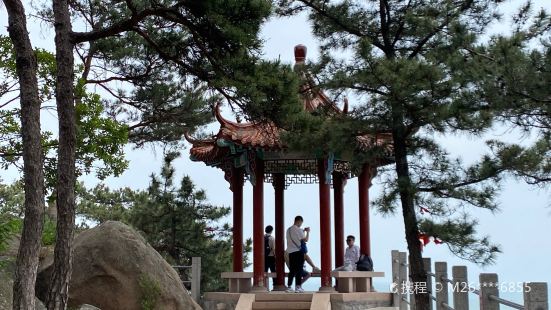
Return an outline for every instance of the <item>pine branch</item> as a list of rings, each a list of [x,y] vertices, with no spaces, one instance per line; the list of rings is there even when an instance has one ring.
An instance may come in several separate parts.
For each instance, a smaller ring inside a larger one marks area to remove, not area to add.
[[[152,71],[155,67],[149,66],[147,66],[145,72],[141,74],[136,75],[120,76],[112,76],[104,79],[98,80],[91,79],[87,80],[86,79],[86,83],[94,84],[107,83],[113,81],[131,82],[149,77]]]
[[[376,94],[383,96],[388,96],[389,94],[389,93],[373,88],[357,85],[349,85],[349,88],[354,90],[363,91]]]
[[[396,44],[401,37],[402,33],[404,29],[405,23],[405,14],[402,14],[399,20],[398,27],[398,28],[396,32],[392,43],[392,47],[394,48]],[[408,11],[411,5],[412,0],[409,0],[404,10],[402,11],[406,12]]]
[[[389,37],[389,28],[391,22],[390,17],[390,10],[389,5],[387,0],[380,0],[380,7],[379,11],[380,17],[380,23],[382,38],[383,38],[384,48],[385,55],[389,58],[393,58],[394,57],[392,48]]]
[[[459,182],[450,184],[440,184],[436,186],[432,187],[418,187],[417,190],[418,192],[437,193],[444,193],[442,192],[450,189],[472,185],[483,182],[496,177],[508,170],[504,168],[496,168],[494,173],[486,175],[482,177],[469,179]]]
[[[468,0],[460,7],[459,11],[454,14],[447,14],[445,20],[441,24],[436,27],[428,34],[418,42],[416,46],[412,52],[407,58],[412,59],[418,55],[422,50],[427,42],[436,35],[440,32],[459,16],[463,13],[470,8],[474,1],[475,0]]]
[[[130,31],[140,22],[159,11],[160,9],[148,8],[134,14],[132,14],[130,18],[116,23],[109,27],[101,29],[94,30],[89,32],[71,32],[71,39],[74,44],[93,41],[113,36],[125,32]]]
[[[362,38],[367,37],[371,39],[371,43],[378,48],[383,51],[385,50],[384,47],[376,36],[370,36],[366,33],[362,33],[359,29],[351,27],[348,25],[339,17],[331,15],[328,11],[323,9],[315,4],[315,1],[299,0],[303,3],[308,7],[314,10],[318,14],[323,17],[327,19],[338,26],[344,31],[348,33],[357,37]]]

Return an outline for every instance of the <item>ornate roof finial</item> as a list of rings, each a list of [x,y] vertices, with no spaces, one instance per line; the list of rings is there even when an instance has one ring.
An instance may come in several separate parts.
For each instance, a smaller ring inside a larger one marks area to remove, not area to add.
[[[305,62],[306,57],[307,49],[305,45],[299,44],[294,47],[294,52],[296,64],[304,64]]]

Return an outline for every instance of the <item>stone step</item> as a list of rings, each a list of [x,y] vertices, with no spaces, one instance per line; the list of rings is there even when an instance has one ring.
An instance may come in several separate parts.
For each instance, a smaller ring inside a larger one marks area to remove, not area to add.
[[[287,293],[283,292],[279,293],[271,292],[273,293],[257,293],[254,301],[274,301],[293,302],[297,301],[308,302],[312,301],[312,293]]]
[[[253,310],[260,310],[264,309],[277,310],[283,309],[294,310],[309,310],[312,302],[297,302],[275,301],[254,301],[252,307]]]

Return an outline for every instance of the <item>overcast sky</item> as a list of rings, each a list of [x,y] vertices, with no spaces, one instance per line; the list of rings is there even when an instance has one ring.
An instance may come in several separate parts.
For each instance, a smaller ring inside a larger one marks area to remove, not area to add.
[[[468,265],[469,281],[477,282],[478,274],[482,272],[498,273],[501,282],[551,281],[551,266],[548,261],[551,256],[551,223],[550,192],[531,188],[519,182],[509,181],[503,188],[503,193],[498,200],[502,210],[494,214],[488,212],[476,211],[471,214],[479,220],[479,232],[483,235],[490,235],[492,241],[501,245],[504,252],[497,257],[497,264],[483,268],[460,260],[450,254],[445,244],[439,245],[431,243],[424,249],[423,256],[430,257],[435,261],[447,261],[450,274],[452,265]],[[265,41],[264,53],[267,59],[279,59],[286,63],[294,63],[293,48],[297,43],[308,46],[308,60],[315,60],[318,54],[317,43],[311,34],[306,18],[300,16],[290,19],[272,20],[264,26],[262,36]],[[371,210],[372,253],[376,271],[386,271],[385,283],[391,282],[390,251],[394,249],[406,251],[403,222],[401,216],[383,217]],[[292,219],[299,214],[305,218],[304,225],[313,227],[308,250],[319,267],[319,218],[318,185],[292,185],[285,193],[285,222],[287,226],[292,224]],[[231,206],[232,195],[221,171],[187,159],[189,149],[184,149],[182,158],[175,161],[178,175],[189,174],[198,187],[205,189],[211,202],[221,205]],[[127,146],[127,157],[130,161],[130,168],[120,178],[110,178],[105,182],[112,188],[126,186],[137,189],[147,188],[150,173],[158,173],[163,155],[150,149],[134,150]],[[345,190],[345,234],[358,235],[358,192],[357,179],[348,180]],[[465,137],[446,137],[448,150],[467,160],[472,160],[485,151],[483,140]],[[29,25],[33,45],[53,50],[53,31],[42,27],[37,21],[30,21]],[[252,186],[246,182],[244,197],[244,238],[252,237]],[[265,183],[265,225],[274,223],[274,203],[273,186]],[[56,128],[55,118],[48,114],[44,118],[44,127],[51,130]],[[3,6],[0,10],[1,34],[6,34],[7,19]],[[518,137],[505,132],[497,132],[497,139],[530,139],[530,137]],[[370,191],[370,197],[376,197],[381,189],[376,178]],[[2,179],[10,181],[18,177],[13,171],[1,172]],[[310,280],[305,287],[311,290],[319,288],[319,279]],[[540,0],[535,4],[551,9],[550,1]],[[506,31],[508,24],[506,20],[502,25],[496,25],[496,31]],[[88,176],[85,181],[91,185],[97,182]],[[510,7],[516,7],[521,1],[510,1]],[[378,289],[385,285],[380,282]],[[516,299],[522,298],[517,294]]]

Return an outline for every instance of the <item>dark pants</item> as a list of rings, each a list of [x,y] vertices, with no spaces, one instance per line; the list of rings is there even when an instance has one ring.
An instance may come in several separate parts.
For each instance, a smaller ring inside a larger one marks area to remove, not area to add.
[[[302,282],[302,272],[305,259],[304,260],[304,255],[301,251],[297,251],[295,252],[289,253],[289,261],[290,269],[288,277],[288,286],[291,286],[293,281],[293,277],[295,280],[295,285],[297,286],[301,286]]]
[[[265,272],[269,272],[267,271],[270,270],[270,272],[275,272],[275,256],[266,256],[265,259]]]
[[[272,272],[276,272],[275,265],[275,256],[265,256],[265,270],[263,271],[267,272],[269,271]],[[272,282],[275,287],[276,279],[276,278],[271,278],[273,279]],[[268,283],[267,281],[266,284]]]

